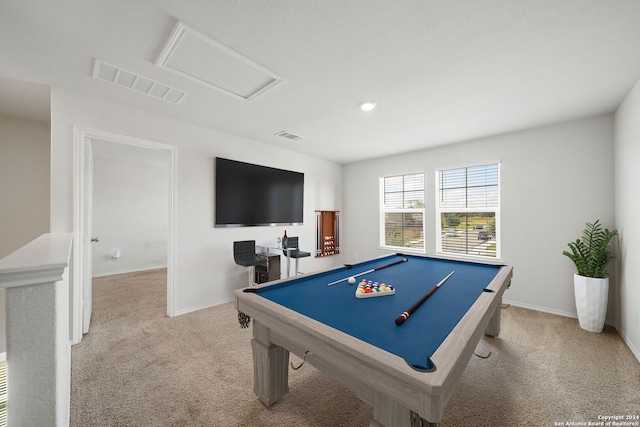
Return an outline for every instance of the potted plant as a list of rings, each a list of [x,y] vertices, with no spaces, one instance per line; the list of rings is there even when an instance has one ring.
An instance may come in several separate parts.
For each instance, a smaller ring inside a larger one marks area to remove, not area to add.
[[[580,326],[587,331],[599,333],[603,330],[607,306],[609,283],[607,267],[614,257],[609,245],[612,238],[617,234],[617,230],[610,231],[603,228],[597,219],[593,224],[587,222],[583,231],[582,238],[567,244],[571,250],[562,252],[573,261],[576,267],[576,272],[574,276],[574,285],[577,313]]]

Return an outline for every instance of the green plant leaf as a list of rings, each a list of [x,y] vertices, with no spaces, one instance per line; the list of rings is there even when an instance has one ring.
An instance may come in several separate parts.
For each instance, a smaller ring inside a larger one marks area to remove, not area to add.
[[[582,234],[582,238],[568,244],[571,251],[563,251],[563,254],[571,259],[575,264],[577,274],[582,276],[596,278],[603,278],[607,276],[607,267],[613,258],[613,253],[610,248],[610,243],[613,237],[617,235],[617,230],[610,231],[607,229],[603,229],[598,219],[593,223],[586,223]]]

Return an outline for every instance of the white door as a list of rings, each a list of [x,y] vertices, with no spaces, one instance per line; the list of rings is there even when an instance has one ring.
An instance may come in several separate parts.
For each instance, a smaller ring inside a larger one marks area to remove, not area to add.
[[[93,152],[90,139],[85,139],[84,162],[84,204],[82,214],[84,218],[83,237],[83,275],[83,334],[88,333],[92,311],[92,243],[98,240],[92,236],[93,200],[92,202],[93,190]]]

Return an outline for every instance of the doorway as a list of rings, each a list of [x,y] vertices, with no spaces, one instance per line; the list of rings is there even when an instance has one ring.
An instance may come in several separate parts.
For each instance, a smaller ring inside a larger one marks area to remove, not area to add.
[[[100,131],[85,129],[76,129],[75,136],[76,148],[75,152],[74,195],[75,204],[74,233],[74,277],[71,295],[71,333],[72,343],[80,342],[82,335],[89,331],[92,305],[92,264],[93,256],[92,252],[93,231],[92,223],[93,215],[93,180],[94,157],[93,143],[99,142],[102,157],[106,150],[115,158],[133,153],[138,156],[149,158],[165,158],[168,163],[168,172],[166,176],[168,216],[166,224],[167,316],[174,316],[174,261],[176,208],[175,204],[176,162],[176,146]],[[121,255],[116,247],[110,254],[115,257]]]

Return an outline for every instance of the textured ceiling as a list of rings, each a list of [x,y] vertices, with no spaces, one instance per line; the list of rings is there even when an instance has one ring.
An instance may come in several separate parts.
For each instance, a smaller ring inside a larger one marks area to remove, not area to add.
[[[0,113],[39,118],[48,115],[48,104],[42,108],[43,88],[55,86],[278,146],[345,163],[614,111],[640,77],[640,0],[455,0],[451,1],[309,0],[204,0],[68,1],[3,0],[0,13]],[[155,65],[158,58],[178,20],[285,79],[284,83],[247,103]],[[95,58],[190,93],[179,106],[90,77]],[[364,100],[376,100],[378,107],[370,113],[361,112],[357,105]],[[299,141],[290,141],[273,135],[283,130],[305,137]]]

